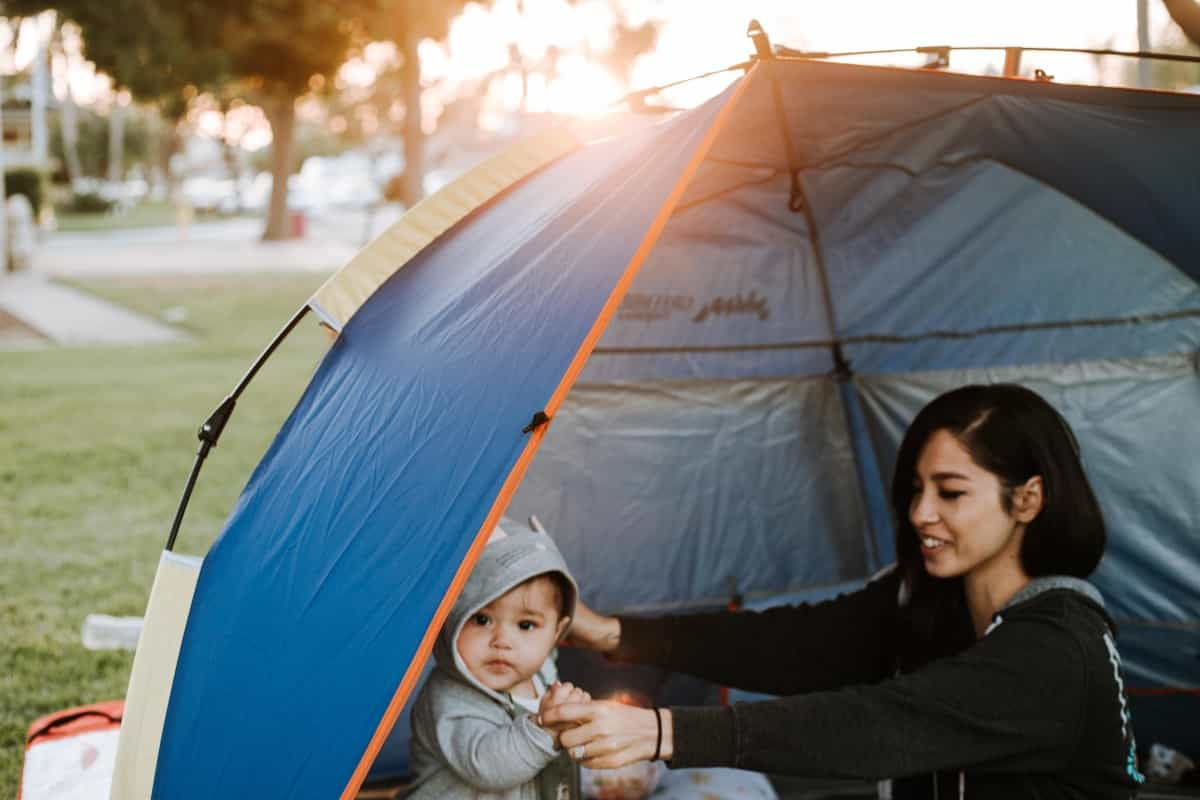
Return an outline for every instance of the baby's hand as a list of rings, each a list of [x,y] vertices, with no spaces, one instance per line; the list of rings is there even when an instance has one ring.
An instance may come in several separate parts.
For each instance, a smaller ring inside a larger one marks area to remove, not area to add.
[[[568,682],[555,682],[544,694],[539,705],[539,716],[548,709],[566,703],[572,703],[587,702],[591,700],[590,694]]]
[[[584,703],[592,701],[588,692],[567,682],[556,682],[544,694],[539,705],[537,722],[554,736],[557,747],[559,734],[573,726],[569,724],[563,724],[552,726],[546,726],[542,724],[542,714],[549,709],[559,705],[570,703]]]

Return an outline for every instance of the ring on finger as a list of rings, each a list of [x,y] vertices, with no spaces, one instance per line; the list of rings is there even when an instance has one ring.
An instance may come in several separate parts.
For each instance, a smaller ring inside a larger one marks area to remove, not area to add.
[[[571,755],[574,759],[578,760],[583,758],[585,753],[585,749],[586,745],[579,745],[571,749]]]

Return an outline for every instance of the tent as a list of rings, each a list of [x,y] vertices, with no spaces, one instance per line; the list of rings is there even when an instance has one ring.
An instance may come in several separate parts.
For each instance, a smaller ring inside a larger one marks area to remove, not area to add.
[[[1200,284],[1200,97],[780,58],[757,58],[722,94],[685,113],[593,142],[558,127],[494,157],[415,208],[323,285],[307,306],[339,334],[203,560],[165,553],[132,679],[115,797],[353,797],[415,686],[439,626],[499,516],[537,514],[556,538],[594,608],[646,613],[725,604],[733,594],[759,605],[857,584],[894,559],[885,488],[900,434],[920,406],[937,393],[965,382],[1018,381],[1044,393],[1074,425],[1110,527],[1110,548],[1095,578],[1118,622],[1128,684],[1147,691],[1142,736],[1196,735],[1197,631],[1200,626],[1200,468]]]

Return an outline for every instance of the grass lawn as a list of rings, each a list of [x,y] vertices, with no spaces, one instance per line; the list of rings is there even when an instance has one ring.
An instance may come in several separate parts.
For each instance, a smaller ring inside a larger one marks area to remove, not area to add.
[[[283,276],[153,277],[75,284],[129,307],[156,315],[170,306],[186,306],[194,341],[184,344],[110,348],[64,348],[0,353],[0,751],[0,797],[15,797],[27,726],[35,717],[66,707],[125,696],[132,653],[87,651],[79,642],[85,614],[142,615],[156,566],[197,447],[196,429],[238,380],[265,344],[326,276],[309,273]],[[329,341],[309,316],[274,354],[242,397],[220,443],[208,456],[176,545],[177,552],[204,554],[250,473],[308,381]]]
[[[98,213],[73,213],[64,211],[55,213],[58,231],[72,232],[91,231],[176,225],[177,221],[176,210],[173,204],[162,202],[149,202],[139,204],[120,214]],[[201,224],[207,221],[228,219],[228,217],[215,215],[204,215],[197,213],[191,219],[191,224]]]

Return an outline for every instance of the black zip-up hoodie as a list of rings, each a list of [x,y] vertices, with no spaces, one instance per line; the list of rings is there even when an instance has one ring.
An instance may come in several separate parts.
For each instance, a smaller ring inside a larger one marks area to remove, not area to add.
[[[784,696],[779,699],[720,708],[674,708],[674,767],[730,766],[779,774],[894,780],[894,800],[924,798],[1129,800],[1143,779],[1136,769],[1133,740],[1112,627],[1097,591],[1084,581],[1066,577],[1036,578],[997,613],[985,636],[958,654],[938,659],[910,673],[892,677],[897,661],[899,577],[892,572],[857,592],[822,603],[751,612],[690,615],[653,619],[621,618],[621,642],[614,658],[653,663],[731,686]]]

